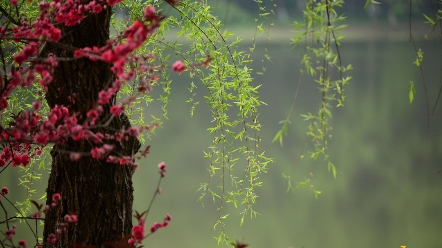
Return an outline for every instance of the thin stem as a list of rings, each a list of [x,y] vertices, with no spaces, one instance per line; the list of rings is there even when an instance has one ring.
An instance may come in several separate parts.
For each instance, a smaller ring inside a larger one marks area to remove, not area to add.
[[[147,214],[144,217],[144,222],[146,222],[147,216],[147,215],[149,212],[157,195],[159,194],[160,185],[163,177],[164,176],[160,175],[160,178],[159,178],[155,192],[152,198],[146,211]]]
[[[12,22],[14,24],[18,26],[21,26],[21,23],[18,21],[12,18],[12,16],[8,14],[8,12],[0,6],[0,12],[6,16],[8,20]]]
[[[3,195],[3,198],[7,200],[20,215],[23,215],[20,211],[8,198]],[[27,220],[27,218],[24,219],[24,220],[35,237],[36,235],[36,233],[34,231],[31,227]],[[3,204],[2,207],[4,210],[6,214],[6,210],[3,208]],[[1,205],[1,201],[0,203]],[[8,223],[7,221],[6,223]],[[9,227],[8,228],[9,230]]]

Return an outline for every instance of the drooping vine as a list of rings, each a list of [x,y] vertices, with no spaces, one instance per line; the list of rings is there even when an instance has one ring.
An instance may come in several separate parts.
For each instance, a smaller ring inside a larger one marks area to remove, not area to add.
[[[251,74],[251,61],[248,53],[235,51],[234,47],[241,41],[237,39],[231,39],[233,33],[223,29],[223,23],[213,15],[211,7],[207,1],[182,1],[176,6],[168,5],[160,1],[147,1],[168,15],[157,32],[151,37],[146,46],[139,50],[140,53],[153,53],[159,64],[166,64],[171,53],[175,53],[184,61],[192,80],[200,81],[207,91],[205,99],[212,112],[212,118],[206,121],[215,124],[207,130],[214,135],[213,142],[204,153],[209,162],[207,181],[202,183],[199,189],[201,194],[198,200],[202,201],[206,196],[210,196],[218,205],[218,213],[213,228],[221,227],[221,232],[216,238],[219,243],[231,244],[230,240],[224,231],[225,221],[228,215],[224,209],[226,204],[230,204],[238,208],[241,215],[240,224],[244,222],[246,216],[253,216],[257,214],[253,207],[257,197],[255,189],[263,184],[258,175],[267,171],[267,166],[272,160],[266,157],[260,149],[261,139],[259,133],[261,126],[259,122],[257,109],[263,102],[259,100],[258,93],[259,85],[253,85]],[[167,105],[171,91],[171,81],[166,70],[161,72],[160,80],[151,87],[161,86],[164,92],[158,99],[154,99],[148,94],[137,100],[137,104],[148,103],[158,100],[163,103],[163,116],[167,119]],[[138,0],[123,2],[121,10],[129,13],[126,19],[131,22],[143,14],[137,11],[146,2]],[[191,109],[191,116],[197,109],[198,102],[195,90],[197,82],[192,82],[189,86]],[[168,30],[176,30],[177,36],[176,40],[171,40],[164,37]],[[115,30],[125,26],[124,20],[119,20],[114,23]],[[121,93],[129,93],[133,91],[127,84]],[[185,42],[185,46],[180,45],[180,36],[192,42]],[[139,112],[131,112],[134,116],[143,116],[138,107]],[[161,117],[155,117],[154,121],[161,121]],[[231,115],[233,109],[237,116]],[[137,106],[132,109],[137,110]]]
[[[315,164],[318,158],[323,158],[327,166],[329,172],[331,172],[336,179],[337,170],[330,157],[327,151],[328,143],[331,138],[330,133],[332,129],[330,122],[332,115],[332,107],[344,107],[345,93],[344,95],[345,85],[349,83],[351,77],[345,75],[346,72],[352,69],[351,65],[344,65],[342,61],[339,49],[340,41],[344,38],[338,33],[346,26],[340,24],[346,18],[342,15],[338,14],[337,8],[341,7],[344,1],[334,1],[324,0],[318,1],[310,0],[306,2],[304,13],[304,23],[295,22],[295,29],[296,35],[292,42],[294,46],[304,46],[304,51],[302,57],[301,63],[303,67],[300,72],[300,77],[290,112],[285,120],[281,121],[282,127],[274,137],[273,142],[279,141],[282,146],[284,135],[287,135],[291,114],[294,108],[299,88],[301,83],[313,83],[318,85],[320,97],[319,107],[317,112],[304,114],[302,116],[309,124],[307,132],[307,136],[311,139],[312,149],[308,149],[308,156]],[[296,187],[301,187],[310,186],[316,197],[323,192],[315,188],[312,182],[313,176],[313,172],[309,172],[309,178],[302,182],[298,182]],[[289,189],[294,189],[292,181],[295,165],[289,174],[282,175],[288,179]],[[301,152],[300,159],[305,158],[304,149]],[[307,143],[304,147],[309,147]]]

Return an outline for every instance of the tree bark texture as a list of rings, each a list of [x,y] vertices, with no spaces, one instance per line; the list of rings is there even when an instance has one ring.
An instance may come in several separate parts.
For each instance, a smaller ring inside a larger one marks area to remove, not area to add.
[[[55,144],[51,152],[52,160],[52,166],[47,189],[47,204],[51,206],[52,196],[56,193],[61,193],[62,200],[56,208],[49,211],[45,218],[44,233],[44,247],[50,247],[54,246],[46,243],[48,236],[59,228],[65,215],[74,212],[78,215],[78,222],[69,225],[66,231],[62,232],[61,237],[54,247],[70,247],[74,244],[102,247],[107,247],[106,242],[113,241],[130,234],[132,226],[132,215],[133,193],[132,178],[133,168],[116,164],[107,163],[103,160],[94,159],[89,155],[82,156],[79,161],[70,161],[69,152],[78,152],[86,154],[95,146],[101,146],[85,140],[76,142],[70,139],[62,144]],[[80,59],[72,61],[60,61],[54,72],[52,83],[48,85],[46,99],[51,109],[56,105],[69,107],[70,113],[78,113],[79,125],[85,121],[87,111],[97,104],[99,91],[108,88],[116,78],[110,70],[110,65],[103,62]],[[99,47],[104,46],[109,38],[109,31],[111,11],[109,7],[97,15],[90,15],[78,25],[71,27],[62,27],[62,34],[61,45],[47,44],[40,54],[46,57],[48,53],[52,53],[59,57],[73,58],[73,50],[66,47],[82,48],[95,46]],[[140,144],[138,139],[134,138],[120,142],[111,142],[115,147],[112,155],[121,156],[130,156],[138,151]],[[127,128],[131,125],[124,114],[113,119],[108,128],[102,128],[99,132],[112,134],[123,127]],[[103,119],[109,118],[109,106],[104,106]]]

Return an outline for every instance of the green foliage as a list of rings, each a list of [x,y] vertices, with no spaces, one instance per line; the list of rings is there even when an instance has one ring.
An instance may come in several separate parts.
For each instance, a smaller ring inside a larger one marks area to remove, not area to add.
[[[423,15],[427,21],[427,23],[429,23],[431,25],[435,25],[436,24],[435,20],[431,19],[431,18],[424,14]]]
[[[321,95],[321,101],[317,113],[309,113],[303,116],[305,120],[310,122],[306,136],[311,137],[311,141],[314,147],[310,154],[310,158],[314,161],[322,156],[327,163],[328,170],[336,178],[337,170],[330,157],[327,153],[327,145],[332,136],[328,134],[332,129],[330,122],[332,115],[332,104],[336,104],[336,107],[344,106],[345,95],[344,94],[344,88],[352,77],[344,77],[344,73],[352,69],[352,65],[344,66],[342,64],[339,49],[340,41],[344,37],[339,35],[339,31],[346,26],[336,24],[346,19],[343,15],[338,15],[336,9],[341,6],[345,1],[332,1],[324,0],[322,1],[307,1],[304,13],[305,20],[304,23],[295,22],[295,27],[296,35],[292,42],[294,46],[303,45],[305,49],[302,55],[301,65],[305,68],[301,70],[301,78],[298,84],[298,90],[301,83],[303,74],[306,74],[317,84]],[[282,142],[283,134],[287,133],[288,124],[290,123],[290,115],[293,110],[294,103],[286,120],[280,122],[283,126],[274,137],[273,142],[279,140],[282,147]],[[303,187],[309,184],[317,198],[321,191],[316,190],[311,183],[313,177],[313,173],[309,173],[311,178],[297,185]],[[289,188],[291,188],[292,169],[291,175],[285,175],[289,180]],[[297,91],[294,100],[296,100]]]
[[[414,84],[413,80],[412,82],[411,80],[410,83],[407,88],[409,91],[409,96],[410,104],[412,103],[414,99],[414,95],[416,94],[416,90]]]
[[[366,0],[366,2],[364,6],[364,10],[365,9],[370,5],[376,5],[380,4],[380,2],[373,0]]]
[[[417,50],[417,55],[416,59],[413,63],[418,67],[421,67],[422,66],[423,56],[423,52],[421,48],[419,48],[418,52]]]
[[[202,201],[208,194],[214,202],[218,202],[218,216],[215,221],[214,228],[221,227],[221,233],[217,238],[218,242],[229,244],[230,241],[224,233],[225,219],[229,216],[224,213],[224,204],[230,204],[236,208],[240,208],[240,225],[244,222],[245,215],[253,217],[258,213],[252,208],[257,198],[255,189],[263,184],[259,175],[267,171],[267,166],[272,160],[266,157],[260,149],[260,138],[259,133],[261,126],[258,120],[258,107],[264,103],[258,99],[259,85],[253,85],[251,76],[250,55],[243,52],[238,52],[233,49],[241,41],[237,39],[227,39],[234,34],[224,29],[221,23],[212,13],[212,9],[206,1],[182,1],[175,7],[161,5],[159,1],[147,1],[147,4],[152,4],[159,10],[168,14],[168,18],[164,21],[156,34],[151,37],[146,45],[137,52],[144,54],[154,54],[156,63],[165,65],[173,63],[171,54],[173,53],[186,64],[190,76],[193,82],[188,87],[191,97],[187,102],[191,104],[191,115],[197,110],[196,81],[200,81],[207,90],[208,94],[204,98],[212,113],[211,121],[215,125],[207,130],[214,135],[213,142],[204,153],[206,158],[210,161],[208,169],[209,179],[200,186],[201,195],[198,200]],[[170,71],[166,69],[160,69],[161,78],[153,87],[162,87],[163,91],[155,100],[151,93],[138,98],[130,114],[133,116],[142,117],[142,111],[141,104],[148,104],[154,101],[160,101],[163,105],[163,118],[167,118],[167,105],[170,100],[171,88]],[[140,18],[146,2],[139,0],[122,2],[122,10],[130,13],[128,18],[129,22]],[[124,97],[132,94],[135,86],[127,84],[119,96]],[[111,23],[117,32],[122,30],[127,24],[122,20],[118,20]],[[213,58],[208,68],[195,66],[208,57]],[[166,34],[170,31],[176,32],[177,36],[172,39]],[[156,121],[161,119],[155,116]],[[139,118],[142,124],[143,118]]]
[[[413,64],[417,65],[417,70],[414,72],[420,72],[420,77],[421,77],[424,90],[425,97],[427,110],[427,135],[428,135],[430,119],[430,107],[429,98],[427,90],[427,84],[424,76],[423,65],[424,53],[423,49],[430,39],[431,36],[436,36],[438,32],[436,30],[441,27],[442,12],[439,8],[438,10],[431,13],[435,15],[434,19],[423,13],[422,14],[426,21],[424,23],[428,24],[431,28],[428,33],[424,35],[425,40],[423,44],[420,46],[417,45],[413,36],[413,31],[410,23],[410,39],[414,47],[416,54],[416,58]],[[413,81],[412,81],[408,87],[410,103],[412,103],[414,96],[416,92]],[[438,102],[442,88],[439,90],[439,94],[433,107],[433,115]],[[412,3],[410,0],[410,11],[412,11]],[[433,37],[437,40],[438,38],[440,42],[440,37]]]
[[[289,120],[285,119],[287,120],[280,121],[279,124],[283,124],[283,127],[279,130],[275,136],[272,141],[272,143],[279,140],[280,146],[283,147],[283,135],[287,135],[288,133],[288,125],[291,124]]]

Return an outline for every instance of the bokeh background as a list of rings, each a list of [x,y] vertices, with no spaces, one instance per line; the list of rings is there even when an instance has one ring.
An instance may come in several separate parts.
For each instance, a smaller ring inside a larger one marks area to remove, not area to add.
[[[274,160],[267,174],[260,176],[265,185],[258,189],[259,198],[254,208],[261,214],[239,226],[241,208],[225,207],[226,213],[230,213],[225,230],[230,239],[243,241],[252,248],[287,247],[299,248],[340,247],[377,247],[442,248],[442,108],[441,103],[432,111],[442,85],[441,74],[442,65],[440,39],[423,40],[423,33],[430,33],[431,27],[425,24],[417,10],[430,13],[436,1],[421,1],[418,9],[413,10],[413,33],[418,45],[425,44],[423,66],[430,109],[430,120],[428,129],[426,98],[420,73],[413,63],[417,55],[409,39],[409,1],[382,1],[381,5],[364,9],[365,0],[349,0],[341,10],[348,18],[349,27],[341,32],[347,37],[341,42],[340,52],[344,64],[352,64],[354,70],[347,74],[353,77],[345,92],[347,96],[344,108],[333,109],[332,138],[329,144],[329,153],[338,171],[336,179],[328,172],[326,162],[307,159],[296,162],[303,153],[308,123],[299,115],[317,111],[321,97],[315,82],[307,77],[303,80],[283,147],[271,141],[281,126],[277,123],[288,115],[298,82],[302,47],[293,48],[289,40],[294,37],[292,22],[302,20],[302,7],[305,1],[275,0],[263,2],[269,10],[275,2],[273,20],[268,33],[257,37],[253,66],[254,85],[262,85],[259,98],[268,105],[261,106],[259,119],[263,126],[260,134],[262,139],[261,149]],[[218,204],[209,197],[198,203],[200,183],[208,181],[208,162],[203,153],[212,143],[212,136],[206,131],[212,124],[211,112],[204,104],[205,87],[197,82],[196,99],[200,101],[194,116],[190,117],[191,104],[185,102],[192,96],[189,90],[191,80],[184,74],[172,76],[172,93],[168,111],[168,117],[147,143],[151,145],[151,152],[134,175],[135,193],[135,209],[141,211],[146,208],[154,192],[158,177],[157,164],[163,160],[168,164],[168,171],[162,185],[162,193],[155,201],[147,222],[160,221],[167,212],[173,217],[169,227],[160,230],[144,242],[146,247],[217,247],[214,237],[221,231],[212,229],[218,214]],[[213,0],[213,9],[217,15],[223,17],[227,28],[244,39],[234,50],[249,52],[259,6],[253,1],[235,0],[227,1]],[[293,182],[303,181],[313,173],[313,185],[323,193],[317,199],[310,189],[302,188],[287,192],[288,181],[281,176],[293,170]],[[0,178],[3,185],[17,185],[18,171],[10,170]],[[417,92],[413,104],[409,103],[407,86],[411,80],[415,82]],[[153,103],[146,108],[145,115],[161,115],[160,104]],[[42,177],[42,183],[34,183],[38,191],[43,193],[47,179]],[[266,50],[271,59],[262,63]],[[257,74],[263,66],[267,68],[263,75]],[[173,9],[165,9],[166,13],[173,14]],[[18,192],[24,189],[15,187]]]

